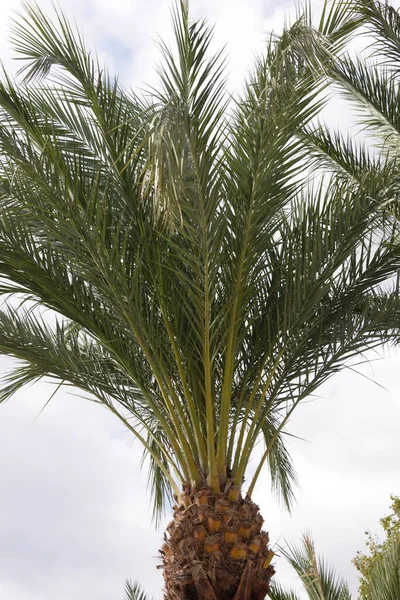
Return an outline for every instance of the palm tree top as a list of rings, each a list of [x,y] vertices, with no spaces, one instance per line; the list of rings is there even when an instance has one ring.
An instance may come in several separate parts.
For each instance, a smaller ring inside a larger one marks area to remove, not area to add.
[[[312,28],[309,14],[302,15],[279,36],[271,36],[238,98],[230,102],[225,91],[225,61],[222,53],[210,54],[211,30],[206,22],[189,20],[187,3],[181,2],[173,12],[176,49],[161,44],[160,87],[149,96],[128,92],[104,69],[58,9],[53,23],[37,5],[27,5],[14,26],[13,45],[21,60],[23,80],[14,81],[4,73],[0,88],[0,260],[1,292],[6,299],[0,317],[0,351],[21,361],[0,390],[4,401],[21,387],[44,376],[79,388],[112,411],[143,444],[148,461],[156,515],[160,515],[166,498],[208,486],[215,491],[242,486],[255,445],[262,439],[265,446],[259,466],[249,479],[248,492],[250,496],[265,462],[269,465],[272,483],[289,507],[293,497],[294,470],[284,442],[284,432],[295,407],[350,359],[366,349],[397,338],[400,306],[396,286],[390,282],[399,267],[398,224],[385,209],[392,190],[375,182],[388,180],[393,166],[376,161],[355,186],[334,177],[314,181],[303,168],[309,154],[303,132],[325,102],[326,69],[358,23],[340,2],[325,10],[319,28]]]

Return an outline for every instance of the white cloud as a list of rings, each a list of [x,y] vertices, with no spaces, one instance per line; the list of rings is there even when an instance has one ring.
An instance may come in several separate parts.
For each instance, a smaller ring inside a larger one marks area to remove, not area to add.
[[[119,423],[101,407],[60,392],[39,417],[35,419],[50,393],[49,386],[38,384],[20,393],[0,409],[0,472],[2,492],[0,496],[0,597],[43,599],[52,598],[85,600],[90,596],[100,600],[121,597],[125,577],[140,578],[153,593],[162,586],[159,572],[151,569],[152,559],[157,553],[160,535],[154,532],[150,522],[149,500],[146,494],[145,473],[139,474],[138,466],[141,453]],[[16,586],[22,591],[6,597],[6,589]]]
[[[383,390],[371,381],[346,370],[334,377],[319,390],[319,398],[298,408],[289,428],[290,432],[306,440],[293,440],[291,444],[293,456],[299,477],[300,485],[297,504],[291,517],[282,513],[265,501],[259,484],[256,501],[261,505],[264,516],[271,515],[271,538],[296,542],[304,531],[311,531],[316,541],[317,550],[324,555],[349,582],[355,595],[357,584],[357,573],[351,562],[357,551],[364,548],[366,528],[380,534],[379,519],[388,512],[390,494],[400,494],[398,484],[400,441],[398,433],[400,418],[400,392],[396,375],[399,359],[399,355],[374,363],[372,372],[372,364],[363,366],[360,370],[380,384],[384,384],[388,391]],[[285,564],[279,565],[283,577],[288,581],[293,577]]]

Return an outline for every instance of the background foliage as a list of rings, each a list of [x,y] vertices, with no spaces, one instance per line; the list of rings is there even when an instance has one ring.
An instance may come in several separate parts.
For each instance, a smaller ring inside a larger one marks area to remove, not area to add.
[[[372,600],[371,581],[375,570],[383,566],[388,557],[393,550],[393,546],[400,546],[400,496],[391,496],[391,509],[388,515],[379,520],[384,532],[384,538],[381,542],[377,535],[367,531],[366,534],[366,545],[368,549],[367,553],[359,551],[353,561],[361,576],[360,578],[359,595],[360,600]],[[400,575],[400,562],[397,569]]]

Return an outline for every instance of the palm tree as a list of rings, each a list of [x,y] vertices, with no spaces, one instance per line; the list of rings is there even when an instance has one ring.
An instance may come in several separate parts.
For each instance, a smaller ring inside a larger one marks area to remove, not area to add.
[[[125,587],[125,600],[149,600],[148,597],[144,591],[143,591],[138,583],[132,583],[129,581],[127,581]]]
[[[317,558],[314,543],[310,536],[304,535],[301,547],[288,545],[286,549],[281,549],[282,553],[294,569],[299,577],[309,600],[351,600],[351,595],[347,585],[323,559]],[[400,596],[400,542],[399,538],[393,538],[382,553],[382,560],[378,561],[371,570],[371,576],[368,582],[368,594],[371,600],[397,600]],[[298,600],[296,593],[291,591],[286,591],[280,584],[274,584],[270,593],[271,600]]]
[[[0,290],[5,300],[0,315],[0,352],[18,358],[19,364],[4,383],[0,398],[4,401],[22,387],[43,377],[79,388],[118,417],[142,444],[147,457],[156,521],[170,500],[175,502],[173,519],[168,526],[161,552],[167,599],[263,599],[269,588],[273,556],[259,510],[251,498],[264,464],[269,467],[273,487],[290,508],[295,473],[283,439],[287,425],[297,405],[360,352],[397,339],[400,307],[397,283],[392,280],[399,267],[398,224],[386,209],[392,190],[377,185],[378,177],[389,176],[390,164],[370,163],[357,187],[333,177],[314,180],[304,168],[309,153],[302,131],[323,105],[324,71],[358,23],[341,3],[324,12],[318,31],[311,28],[309,14],[301,16],[278,37],[272,35],[238,99],[232,102],[225,93],[223,54],[208,56],[212,32],[204,22],[190,22],[185,1],[173,12],[176,52],[162,44],[161,88],[143,97],[124,89],[96,60],[60,11],[54,24],[37,6],[27,7],[14,28],[14,47],[22,59],[24,80],[16,84],[6,73],[0,86],[0,203]],[[264,446],[255,471],[248,468],[260,440]]]
[[[347,585],[323,559],[317,557],[313,540],[309,535],[304,535],[300,546],[293,545],[289,545],[284,549],[279,550],[296,572],[300,579],[304,590],[310,600],[351,600],[350,592]],[[295,592],[287,591],[279,584],[274,584],[270,592],[271,600],[298,600],[298,596]]]

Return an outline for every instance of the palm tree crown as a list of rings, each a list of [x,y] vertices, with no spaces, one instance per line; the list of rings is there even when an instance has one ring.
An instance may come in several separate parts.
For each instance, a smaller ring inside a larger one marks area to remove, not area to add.
[[[25,384],[46,376],[81,389],[111,410],[142,443],[149,460],[156,515],[162,510],[165,498],[175,494],[183,503],[188,492],[207,486],[217,493],[231,486],[241,488],[256,442],[263,440],[266,448],[247,489],[250,496],[265,461],[269,466],[273,484],[290,505],[294,472],[282,437],[294,408],[354,355],[398,336],[399,303],[396,283],[390,279],[399,269],[398,225],[386,208],[393,195],[387,184],[394,165],[371,160],[355,186],[336,177],[313,181],[303,168],[309,151],[304,129],[322,106],[321,93],[326,83],[322,64],[341,48],[358,21],[339,5],[325,11],[318,31],[311,28],[307,14],[269,41],[237,101],[226,99],[223,55],[208,56],[212,32],[204,22],[191,22],[184,2],[173,13],[177,50],[162,45],[161,88],[144,98],[123,89],[89,52],[60,12],[54,25],[37,6],[27,7],[14,28],[14,46],[23,61],[24,80],[18,84],[5,74],[0,87],[1,124],[0,129],[0,262],[1,292],[6,299],[0,318],[0,351],[21,360],[0,392],[3,401]]]

